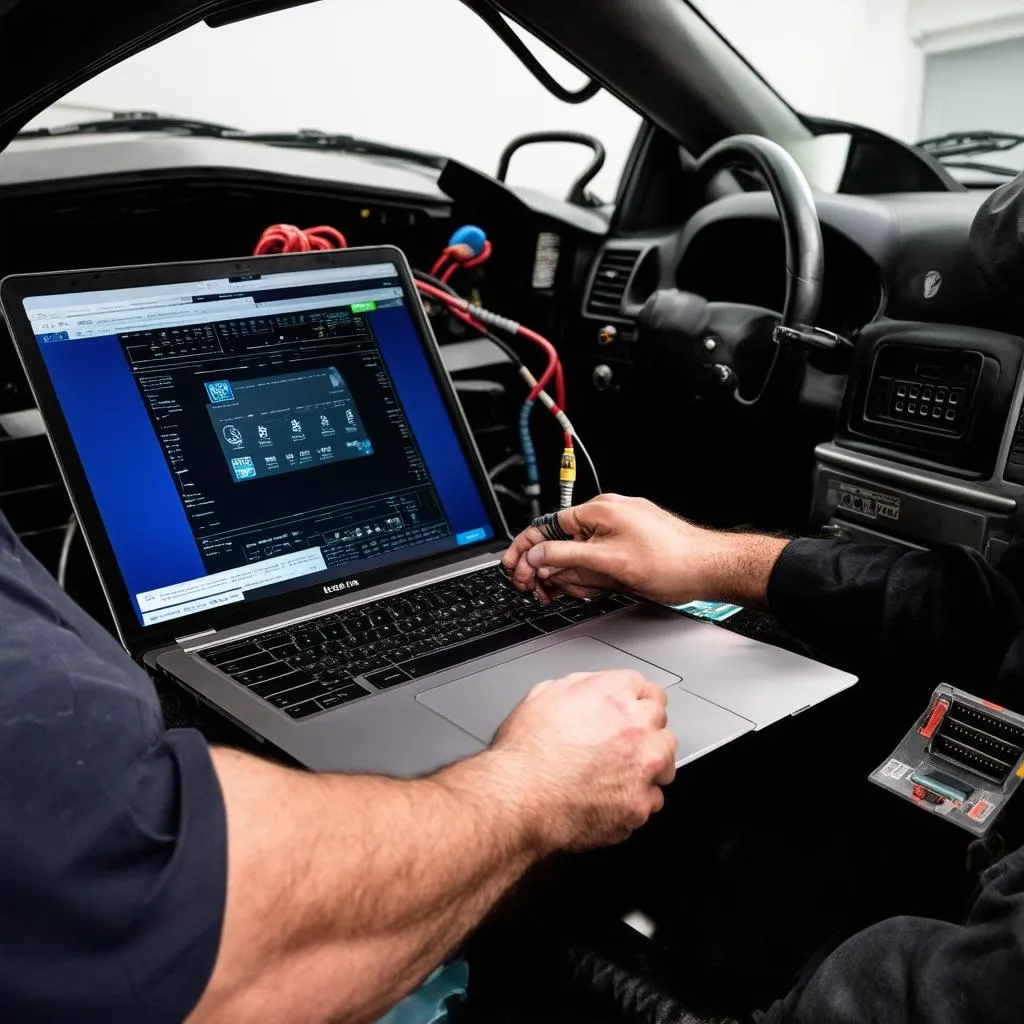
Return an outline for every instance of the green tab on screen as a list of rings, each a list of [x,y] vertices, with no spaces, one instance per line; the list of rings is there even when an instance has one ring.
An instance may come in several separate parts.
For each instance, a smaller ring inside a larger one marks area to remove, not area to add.
[[[372,312],[377,309],[377,305],[375,301],[364,301],[351,304],[351,311],[354,313],[361,313]]]

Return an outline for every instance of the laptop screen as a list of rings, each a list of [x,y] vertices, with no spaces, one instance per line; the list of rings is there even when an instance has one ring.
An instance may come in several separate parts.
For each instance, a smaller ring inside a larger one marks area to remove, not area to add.
[[[109,290],[27,297],[22,302],[141,626],[145,626],[321,584],[327,595],[345,590],[361,574],[493,538],[491,521],[424,349],[395,263],[289,271]]]

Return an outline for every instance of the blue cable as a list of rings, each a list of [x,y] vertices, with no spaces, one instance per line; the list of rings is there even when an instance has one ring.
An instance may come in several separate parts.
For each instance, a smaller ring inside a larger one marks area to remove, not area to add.
[[[534,404],[533,400],[527,399],[522,406],[519,421],[520,440],[522,451],[527,487],[527,493],[534,502],[539,498],[540,477],[536,453],[530,430],[530,418]]]

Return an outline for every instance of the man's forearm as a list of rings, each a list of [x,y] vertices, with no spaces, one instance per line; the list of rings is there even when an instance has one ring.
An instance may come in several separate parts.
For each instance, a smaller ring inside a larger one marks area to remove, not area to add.
[[[240,754],[220,750],[214,755],[228,810],[229,850],[228,901],[220,957],[211,984],[193,1019],[197,1022],[247,1020],[372,1021],[409,990],[480,920],[497,898],[544,852],[529,831],[525,795],[503,788],[497,769],[499,755],[488,752],[427,779],[404,781],[365,777],[316,776],[283,769]]]
[[[763,609],[767,607],[768,583],[777,561],[788,543],[788,539],[752,534],[710,533],[707,552],[704,557],[702,573],[706,599],[732,602],[746,607]]]

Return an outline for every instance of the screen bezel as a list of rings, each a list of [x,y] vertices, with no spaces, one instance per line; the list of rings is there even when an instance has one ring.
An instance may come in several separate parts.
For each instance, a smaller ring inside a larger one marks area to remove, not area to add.
[[[350,249],[210,261],[157,264],[10,276],[0,282],[0,303],[43,421],[84,537],[95,562],[123,645],[134,656],[174,642],[179,638],[242,625],[267,616],[327,600],[322,581],[281,595],[242,602],[144,627],[139,621],[134,601],[126,586],[108,535],[23,304],[26,298],[89,291],[196,282],[218,277],[339,268],[389,261],[396,265],[406,305],[487,514],[493,536],[482,541],[377,570],[359,573],[359,587],[345,592],[354,597],[367,588],[458,561],[489,548],[496,550],[508,542],[510,535],[430,325],[403,252],[391,245]]]

